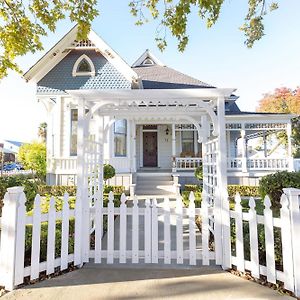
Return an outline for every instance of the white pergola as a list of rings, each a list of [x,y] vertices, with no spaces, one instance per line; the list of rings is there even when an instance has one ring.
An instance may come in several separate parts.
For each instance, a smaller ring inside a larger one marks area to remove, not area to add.
[[[220,232],[220,236],[230,236],[229,224],[225,223],[229,220],[229,209],[227,195],[227,179],[225,117],[225,102],[236,89],[231,88],[222,89],[214,88],[204,88],[202,89],[167,89],[145,90],[141,89],[125,90],[70,90],[66,91],[78,104],[77,160],[77,201],[81,201],[83,226],[82,231],[83,245],[88,243],[88,217],[84,215],[88,211],[89,201],[83,201],[90,198],[85,169],[86,164],[85,157],[85,144],[89,142],[85,139],[89,134],[89,126],[91,118],[100,120],[97,139],[101,146],[104,142],[109,127],[118,119],[125,119],[135,121],[147,119],[153,121],[164,120],[173,123],[180,121],[193,124],[201,138],[198,142],[207,143],[213,138],[216,142],[214,148],[216,160],[214,164],[215,168],[217,186],[211,190],[209,180],[204,180],[208,185],[203,188],[208,192],[214,189],[216,193],[210,197],[214,200],[215,222],[215,230]],[[231,247],[223,248],[222,241],[216,241],[217,254],[216,261],[225,267],[229,267],[229,254],[224,252]],[[103,127],[103,119],[106,115],[111,120]],[[83,258],[88,259],[87,248],[83,247]],[[103,194],[103,187],[99,180],[99,194]],[[100,150],[100,159],[103,164],[103,154]],[[214,127],[211,136],[210,123]],[[172,136],[173,152],[175,141]],[[203,175],[209,177],[206,169]],[[98,174],[101,179],[103,174]],[[92,157],[98,157],[95,153]],[[87,114],[86,109],[90,110]],[[215,176],[213,173],[211,178]]]

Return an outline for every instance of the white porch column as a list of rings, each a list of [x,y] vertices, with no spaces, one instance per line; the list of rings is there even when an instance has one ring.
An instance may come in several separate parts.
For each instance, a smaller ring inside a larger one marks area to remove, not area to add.
[[[135,121],[132,121],[131,124],[131,129],[132,135],[131,133],[132,139],[132,164],[131,166],[132,172],[136,172],[137,168],[136,166],[137,162],[136,147],[136,125]]]
[[[176,138],[175,123],[172,123],[172,160],[173,172],[177,171],[176,170]]]
[[[267,148],[266,133],[264,129],[263,134],[263,138],[264,152],[264,156],[266,159],[267,155]]]
[[[286,128],[287,135],[287,139],[288,143],[287,148],[288,164],[289,168],[288,166],[289,171],[294,171],[294,163],[292,155],[292,143],[291,139],[292,131],[292,125],[290,120],[288,124],[287,122],[287,130]]]
[[[216,244],[216,264],[221,263],[224,270],[231,267],[231,253],[230,230],[230,222],[229,205],[227,189],[227,169],[226,138],[225,115],[225,100],[224,96],[218,96],[218,106],[217,108],[219,133],[218,140],[217,170],[217,192],[215,204],[215,209],[216,213],[215,218],[216,231],[215,237],[217,237]]]
[[[243,123],[242,126],[241,133],[242,149],[242,172],[247,172],[247,150],[246,141],[245,137],[246,137],[245,125]]]
[[[84,212],[86,208],[87,200],[86,190],[84,176],[84,147],[85,125],[84,121],[85,117],[85,104],[83,99],[78,99],[78,117],[77,140],[77,191],[76,196],[75,219],[75,235],[74,258],[74,265],[80,265],[84,262],[83,257],[83,252],[85,248],[85,244],[89,245],[88,237],[85,236],[84,224],[85,226],[86,222],[84,219]]]

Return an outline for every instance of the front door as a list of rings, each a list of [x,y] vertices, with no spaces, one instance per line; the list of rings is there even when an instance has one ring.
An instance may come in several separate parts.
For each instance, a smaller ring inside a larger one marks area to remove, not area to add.
[[[143,135],[143,166],[146,167],[157,167],[157,132],[144,132]]]

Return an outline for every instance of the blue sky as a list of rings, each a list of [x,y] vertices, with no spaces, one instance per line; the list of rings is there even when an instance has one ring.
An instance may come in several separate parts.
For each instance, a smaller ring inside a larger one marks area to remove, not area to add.
[[[299,75],[300,71],[300,20],[299,16],[300,6],[300,0],[279,1],[280,8],[265,18],[265,30],[266,36],[251,49],[247,49],[244,45],[244,36],[239,29],[247,10],[247,1],[236,0],[225,1],[220,18],[214,27],[207,30],[204,23],[199,19],[196,13],[190,17],[188,29],[190,40],[185,53],[178,53],[176,45],[176,40],[168,35],[168,48],[162,53],[157,49],[154,38],[157,23],[151,22],[141,27],[134,25],[134,18],[130,15],[127,1],[110,0],[99,3],[100,15],[93,23],[93,29],[116,51],[131,65],[147,47],[167,65],[182,72],[219,87],[232,87],[237,88],[236,94],[241,98],[237,101],[242,110],[254,111],[262,94],[282,86],[295,87],[300,85]],[[19,75],[11,73],[0,84],[0,139],[8,139],[24,141],[29,141],[37,137],[37,128],[40,122],[46,121],[46,114],[42,105],[37,103],[35,99],[35,86],[24,82]],[[34,54],[29,54],[17,60],[24,72],[70,29],[73,25],[67,21],[63,21],[58,24],[57,32],[49,35],[43,39],[45,51]]]

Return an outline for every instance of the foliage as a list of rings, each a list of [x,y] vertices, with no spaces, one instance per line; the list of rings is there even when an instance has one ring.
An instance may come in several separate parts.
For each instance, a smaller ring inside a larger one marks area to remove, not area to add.
[[[273,208],[280,208],[280,198],[283,192],[283,188],[287,188],[291,187],[296,188],[300,188],[300,172],[294,172],[282,171],[267,175],[260,179],[259,186],[259,192],[262,198],[269,194]]]
[[[30,144],[24,144],[20,147],[19,151],[18,158],[23,165],[25,169],[35,171],[37,175],[41,181],[45,178],[46,172],[46,164],[47,166],[46,157],[46,146],[44,143],[34,142]]]
[[[63,196],[66,192],[70,195],[68,196],[75,196],[77,187],[75,186],[58,186],[52,185],[54,186],[46,185],[39,185],[38,188],[38,194],[43,195],[44,195]]]
[[[125,192],[125,187],[123,186],[117,186],[105,185],[103,191],[106,195],[107,194],[111,191],[115,193],[116,194],[121,194]]]
[[[186,184],[184,187],[184,191],[189,191],[198,192],[202,192],[202,186],[198,185],[190,184],[191,185]]]
[[[38,186],[37,183],[28,176],[24,175],[13,175],[15,176],[10,176],[0,177],[0,208],[2,207],[2,203],[4,196],[6,192],[8,187],[23,186],[24,188],[24,192],[26,196],[27,200],[25,204],[26,204],[26,207],[27,211],[31,210],[33,206],[34,197],[36,196],[38,190]]]
[[[3,51],[0,55],[0,79],[6,76],[9,69],[21,72],[15,60],[18,56],[22,56],[29,52],[33,53],[43,49],[41,39],[42,37],[47,35],[47,30],[55,32],[57,22],[68,16],[71,21],[78,23],[78,39],[85,39],[90,28],[91,21],[99,14],[96,8],[97,0],[92,0],[80,1],[72,0],[68,1],[64,0],[54,0],[50,1],[42,0],[27,1],[26,4],[18,0],[6,0],[0,2],[0,41]]]
[[[238,193],[242,196],[253,197],[257,197],[260,195],[259,192],[259,187],[257,186],[252,186],[234,185],[228,185],[227,188],[228,194],[231,200],[232,199],[233,199],[236,194],[237,193]]]
[[[157,31],[156,39],[158,47],[162,50],[167,46],[166,37],[167,29],[178,41],[178,47],[179,51],[184,51],[189,40],[187,32],[188,18],[191,13],[196,9],[200,18],[206,22],[207,28],[211,28],[219,18],[224,0],[215,1],[215,0],[202,1],[188,0],[177,0],[179,1],[169,0],[164,2],[157,0],[132,0],[129,5],[130,5],[132,15],[137,17],[136,25],[141,25],[148,21],[145,10],[146,10],[151,18],[158,20],[159,24]],[[267,1],[257,0],[248,0],[248,12],[245,18],[245,23],[239,29],[244,32],[246,39],[245,43],[247,47],[251,48],[255,42],[261,38],[264,34],[264,24],[263,26],[264,17],[267,13],[278,8],[278,4],[272,1],[268,5]],[[162,10],[158,8],[163,7]]]
[[[106,181],[111,178],[115,176],[115,169],[112,165],[108,164],[105,164],[103,167],[103,175],[104,181]]]
[[[260,100],[258,109],[256,110],[259,112],[282,113],[286,113],[291,114],[300,115],[300,87],[298,87],[294,90],[286,87],[278,88],[272,93],[268,93],[264,95],[263,99]],[[300,120],[298,116],[292,122],[293,128],[292,133],[292,137],[294,141],[295,153],[293,154],[300,156]]]
[[[204,167],[200,166],[196,168],[194,174],[197,179],[201,181],[202,179],[203,181],[203,168]]]
[[[57,22],[67,17],[73,22],[78,23],[78,33],[77,40],[85,40],[91,27],[91,23],[99,13],[97,7],[97,0],[76,1],[56,0],[49,1],[43,0],[38,0],[30,1],[24,5],[22,1],[16,0],[0,1],[0,41],[3,51],[0,55],[0,79],[6,76],[9,69],[21,72],[15,60],[17,57],[22,56],[29,52],[34,53],[43,49],[41,38],[47,35],[47,31],[55,32],[56,28]],[[184,51],[189,40],[187,33],[188,17],[193,11],[197,10],[200,18],[205,21],[208,28],[212,27],[218,19],[221,11],[224,0],[208,0],[204,1],[186,0],[181,0],[177,1],[171,0],[166,1],[154,0],[131,0],[129,4],[131,14],[137,18],[136,24],[141,25],[149,20],[144,14],[149,13],[150,18],[158,20],[159,25],[156,31],[156,41],[159,49],[163,50],[167,45],[167,29],[178,41],[178,47],[179,51]],[[265,15],[272,10],[277,9],[278,5],[271,0],[267,1],[259,0],[248,0],[248,12],[245,18],[245,23],[240,28],[244,33],[246,37],[245,43],[248,47],[252,47],[254,42],[260,39],[264,34],[264,28],[263,23]]]

